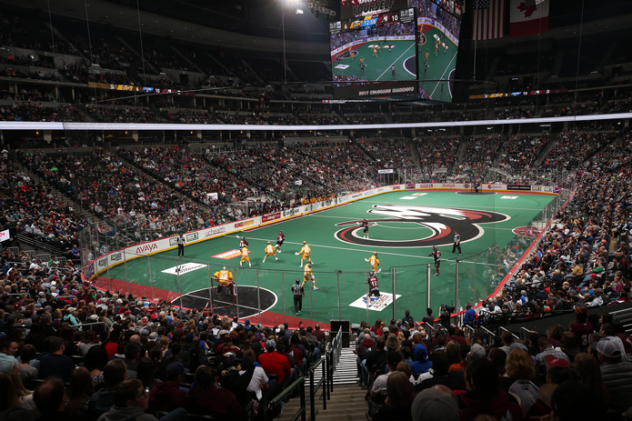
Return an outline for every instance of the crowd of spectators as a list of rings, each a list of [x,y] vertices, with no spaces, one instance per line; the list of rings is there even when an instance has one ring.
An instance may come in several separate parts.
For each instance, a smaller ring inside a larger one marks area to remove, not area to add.
[[[502,146],[506,155],[500,159],[499,166],[511,172],[513,170],[533,169],[536,161],[549,141],[549,134],[541,135],[517,135],[511,136]]]
[[[510,107],[499,110],[496,110],[495,115],[495,119],[526,119],[534,117],[534,108]]]
[[[45,181],[95,215],[95,219],[116,218],[119,226],[127,226],[127,232],[121,232],[104,228],[102,234],[112,241],[146,241],[206,227],[225,222],[219,210],[180,196],[165,184],[134,169],[124,165],[120,158],[109,152],[98,149],[88,154],[30,154],[23,163],[34,171]]]
[[[184,193],[192,198],[209,206],[215,211],[219,211],[226,214],[235,213],[226,211],[230,202],[245,200],[251,192],[245,182],[239,179],[231,173],[218,166],[214,165],[202,156],[191,155],[177,145],[170,148],[161,147],[126,149],[119,149],[119,155],[136,166],[152,175],[157,179],[161,180],[176,190]],[[216,200],[211,199],[209,193],[217,193],[218,196]]]
[[[0,121],[35,121],[42,122],[46,121],[53,122],[82,122],[86,119],[77,109],[70,105],[61,105],[57,107],[44,107],[41,103],[35,104],[29,102],[21,103],[15,102],[11,105],[0,105]]]
[[[401,169],[410,172],[414,167],[412,160],[409,143],[407,139],[399,139],[365,138],[358,141],[372,156],[376,161],[376,168]]]
[[[500,140],[499,136],[493,135],[487,136],[478,136],[470,138],[465,147],[463,158],[459,163],[462,170],[475,169],[483,169],[491,167],[496,156],[499,152]]]
[[[460,139],[456,137],[422,137],[420,138],[415,138],[415,142],[420,160],[422,169],[433,170],[440,168],[452,168],[456,160],[456,155],[460,143]]]
[[[542,168],[553,169],[571,169],[576,168],[592,155],[620,136],[615,132],[573,132],[571,133],[561,133],[558,137],[558,141],[544,159],[542,163]]]
[[[98,121],[103,122],[130,123],[156,123],[161,121],[154,111],[141,107],[137,107],[115,106],[111,107],[88,105],[87,111],[91,117]]]

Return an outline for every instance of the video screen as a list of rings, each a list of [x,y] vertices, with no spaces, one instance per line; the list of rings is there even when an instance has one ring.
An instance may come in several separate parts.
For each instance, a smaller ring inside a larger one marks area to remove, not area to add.
[[[401,10],[366,16],[359,18],[330,23],[330,47],[334,93],[334,98],[347,98],[369,96],[416,95],[417,63],[417,50],[416,23],[414,10],[410,8]],[[366,84],[354,82],[367,82]]]
[[[454,91],[454,82],[456,75],[456,70],[461,22],[458,18],[448,12],[440,5],[431,0],[411,0],[410,5],[416,8],[418,32],[417,49],[419,76],[419,94],[420,98],[445,102],[452,102]]]

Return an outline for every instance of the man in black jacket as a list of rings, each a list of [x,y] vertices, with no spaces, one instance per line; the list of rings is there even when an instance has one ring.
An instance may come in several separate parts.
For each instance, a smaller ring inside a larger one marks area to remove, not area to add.
[[[376,370],[383,370],[386,360],[387,353],[385,349],[385,339],[379,336],[376,340],[376,344],[375,349],[371,351],[367,354],[365,359],[362,363],[362,380],[365,386],[368,386],[369,380],[369,376]]]

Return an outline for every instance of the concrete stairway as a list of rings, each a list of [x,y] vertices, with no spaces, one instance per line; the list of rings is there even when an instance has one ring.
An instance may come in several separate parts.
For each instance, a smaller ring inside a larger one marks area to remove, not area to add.
[[[322,398],[324,384],[315,396],[315,413],[317,421],[366,421],[367,403],[364,399],[366,392],[357,386],[356,367],[356,357],[353,353],[353,348],[343,348],[339,364],[334,375],[334,387],[327,405],[327,409],[323,411]],[[282,411],[279,421],[290,421],[300,406],[300,399],[296,398],[287,403]],[[306,379],[306,411],[308,419],[310,419],[311,410],[309,396],[309,379]],[[322,371],[317,369],[314,378],[315,385],[320,380]]]

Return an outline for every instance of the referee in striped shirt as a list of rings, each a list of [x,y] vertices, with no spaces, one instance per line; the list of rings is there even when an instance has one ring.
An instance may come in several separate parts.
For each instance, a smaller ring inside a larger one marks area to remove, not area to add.
[[[461,255],[460,236],[457,231],[455,231],[453,247],[452,253],[454,254],[455,250],[459,249],[458,250],[460,256]]]
[[[180,234],[177,238],[178,253],[178,257],[180,257],[180,256],[184,257],[184,251],[185,239],[183,236],[183,234]]]

